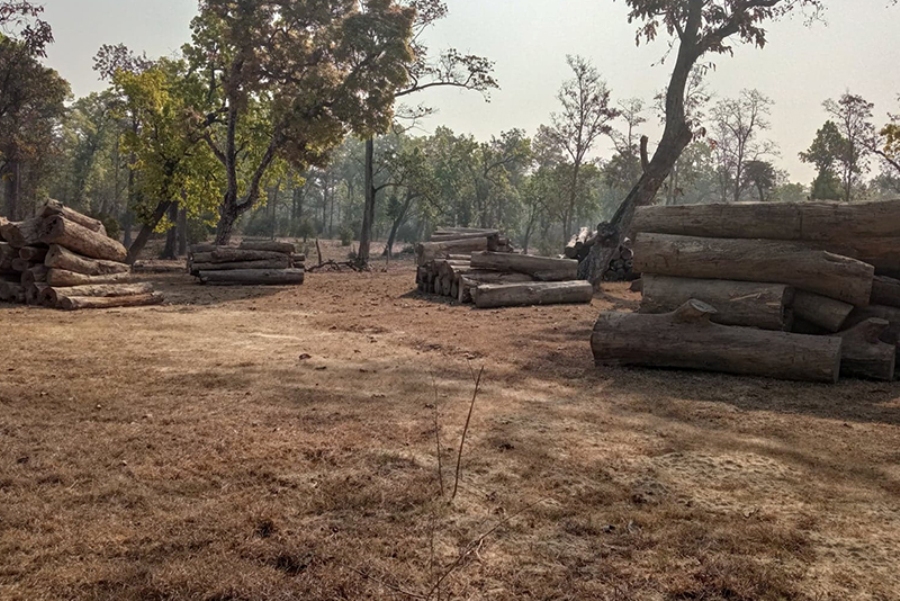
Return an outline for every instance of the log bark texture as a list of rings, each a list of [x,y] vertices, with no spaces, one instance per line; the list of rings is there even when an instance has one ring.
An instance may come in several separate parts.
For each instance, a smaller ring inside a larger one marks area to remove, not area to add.
[[[869,304],[874,276],[874,267],[860,261],[788,242],[757,240],[702,238],[675,235],[642,233],[637,235],[634,247],[635,255],[635,270],[643,273],[703,279],[726,279],[742,281],[759,281],[785,284],[862,307]]]
[[[57,244],[87,257],[112,261],[124,262],[128,253],[122,244],[100,232],[95,232],[61,216],[54,216],[46,219],[42,227],[41,241],[48,244]]]
[[[802,290],[797,290],[792,307],[794,316],[808,323],[822,328],[828,332],[835,333],[841,330],[845,322],[854,309],[853,305]]]
[[[900,308],[881,305],[871,305],[864,308],[855,308],[844,324],[844,328],[848,329],[860,324],[872,318],[885,320],[889,322],[888,327],[882,331],[880,338],[882,341],[890,344],[900,344]]]
[[[21,277],[21,282],[23,286],[27,286],[31,284],[41,282],[39,283],[48,282],[49,270],[43,265],[35,265],[27,270],[23,271]]]
[[[47,247],[35,247],[31,246],[19,249],[19,258],[32,262],[39,263],[45,262],[44,261],[48,251]]]
[[[288,269],[291,265],[291,261],[287,255],[282,255],[283,259],[276,259],[215,263],[211,262],[207,263],[192,262],[191,267],[191,273],[195,274],[201,271],[222,271],[245,270],[267,270]]]
[[[445,258],[452,254],[462,254],[481,251],[486,251],[488,248],[488,237],[477,237],[479,238],[441,242],[437,242],[421,243],[416,246],[416,250],[418,265],[423,265],[429,261],[437,259]]]
[[[565,281],[577,279],[578,262],[570,259],[557,259],[509,253],[476,252],[472,254],[471,264],[474,269],[514,272],[526,274],[539,281]]]
[[[712,306],[692,299],[673,313],[655,315],[622,313],[602,313],[595,326],[592,337],[592,348],[596,364],[689,369],[795,380],[836,383],[839,377],[842,343],[841,338],[808,336],[715,324],[709,319],[716,313]]]
[[[301,269],[286,269],[282,270],[246,270],[224,271],[201,271],[199,276],[202,283],[212,285],[298,285],[303,283],[305,278],[305,271]]]
[[[472,294],[475,305],[479,308],[493,308],[523,306],[563,304],[589,304],[593,297],[593,287],[587,281],[569,281],[567,282],[536,282],[517,284],[487,284],[477,287]]]
[[[136,283],[134,284],[100,284],[65,287],[59,287],[45,286],[40,295],[40,304],[52,308],[59,306],[60,300],[67,297],[107,297],[130,296],[149,294],[154,291],[151,283]]]
[[[130,278],[131,274],[127,272],[97,275],[87,275],[62,269],[53,268],[48,270],[46,277],[47,283],[53,287],[65,287],[87,285],[113,283],[126,281]]]
[[[121,262],[87,258],[77,254],[59,245],[51,245],[44,260],[45,265],[50,268],[65,270],[92,276],[120,273],[127,273],[130,269],[129,265]]]
[[[17,303],[21,303],[25,301],[25,288],[20,283],[0,281],[0,300]]]
[[[258,242],[250,241],[244,241],[237,247],[241,250],[275,252],[287,254],[292,254],[296,252],[296,246],[291,243],[272,241],[262,241]]]
[[[40,217],[36,217],[20,222],[9,222],[0,228],[0,236],[13,247],[18,249],[29,246],[33,246],[40,243],[41,239],[43,221]]]
[[[643,295],[640,312],[652,314],[668,313],[676,310],[691,299],[697,299],[714,307],[718,311],[711,317],[712,323],[758,328],[777,331],[790,331],[792,320],[789,307],[794,299],[795,289],[783,284],[771,284],[722,280],[690,279],[651,275],[642,277]]]
[[[870,304],[896,307],[900,307],[900,280],[884,276],[879,276],[875,275],[872,295]]]
[[[66,310],[93,309],[145,306],[162,304],[164,301],[164,296],[157,292],[153,293],[129,296],[105,297],[61,297],[58,308]]]
[[[49,200],[41,212],[41,217],[45,218],[59,215],[84,227],[92,231],[107,235],[106,229],[101,221],[87,216],[65,206],[61,202],[54,200]]]
[[[195,253],[192,259],[194,263],[228,263],[250,261],[269,261],[271,260],[278,261],[290,258],[287,254],[278,252],[251,250],[246,250],[230,247],[220,247],[213,252],[203,253]]]
[[[870,318],[848,330],[836,335],[843,340],[841,371],[841,376],[888,381],[893,381],[895,376],[897,345],[881,342],[880,337],[889,326],[889,322],[883,319],[875,318]]]

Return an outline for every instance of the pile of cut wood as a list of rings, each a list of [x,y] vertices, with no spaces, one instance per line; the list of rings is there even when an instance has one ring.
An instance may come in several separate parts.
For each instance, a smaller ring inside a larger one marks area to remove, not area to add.
[[[765,204],[761,203],[639,208],[635,218],[635,268],[642,273],[642,302],[639,314],[607,313],[601,315],[593,332],[592,347],[596,363],[695,369],[797,380],[836,382],[840,376],[893,380],[900,332],[900,280],[895,279],[900,273],[900,201],[850,205],[831,203]]]
[[[130,267],[125,262],[127,252],[123,245],[107,236],[103,223],[50,200],[37,217],[16,223],[3,221],[0,225],[0,236],[5,241],[0,243],[0,300],[71,310],[79,309],[142,306],[158,304],[164,300],[162,295],[154,291],[151,284],[130,282]]]
[[[274,285],[278,286],[299,285],[303,284],[305,279],[305,255],[297,254],[295,246],[290,243],[271,241],[244,241],[238,247],[203,244],[192,246],[187,261],[188,272],[197,277],[202,284],[244,286]]]
[[[626,237],[613,256],[603,276],[603,281],[633,281],[641,276],[634,271],[634,254],[631,240]],[[598,230],[592,231],[588,228],[582,228],[579,233],[572,237],[564,250],[564,258],[575,259],[580,263],[588,259],[591,249],[598,242]]]
[[[421,292],[450,297],[462,303],[473,303],[480,308],[490,308],[571,303],[590,303],[593,296],[592,285],[583,281],[576,281],[578,262],[573,260],[538,257],[514,253],[512,247],[496,230],[438,230],[439,239],[418,245],[417,287]]]

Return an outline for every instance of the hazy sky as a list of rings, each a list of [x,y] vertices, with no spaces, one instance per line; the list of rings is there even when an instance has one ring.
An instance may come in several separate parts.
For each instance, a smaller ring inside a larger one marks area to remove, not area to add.
[[[563,80],[569,77],[566,54],[580,54],[592,60],[604,76],[616,99],[639,97],[649,101],[667,82],[670,64],[658,65],[666,45],[634,46],[635,26],[627,24],[624,0],[447,0],[451,15],[429,34],[430,45],[436,50],[451,44],[464,51],[485,55],[494,60],[501,89],[492,93],[491,103],[485,103],[477,93],[442,90],[430,91],[418,97],[441,111],[425,127],[444,124],[459,132],[469,132],[482,140],[516,126],[532,134],[557,107],[555,94]],[[772,26],[767,48],[738,47],[734,57],[717,58],[717,69],[708,76],[709,89],[719,97],[734,97],[742,88],[756,88],[775,101],[768,137],[780,144],[781,156],[776,162],[805,184],[812,180],[814,170],[797,160],[797,153],[806,149],[826,117],[820,105],[825,98],[835,98],[848,89],[876,103],[876,123],[885,121],[887,111],[900,112],[900,38],[900,7],[887,8],[888,0],[828,0],[827,23],[806,27],[800,17]],[[196,9],[196,0],[43,0],[57,40],[50,52],[49,63],[71,82],[77,96],[103,88],[91,68],[93,55],[102,43],[122,43],[153,56],[173,53],[189,38],[189,22]],[[647,126],[652,139],[658,128]]]

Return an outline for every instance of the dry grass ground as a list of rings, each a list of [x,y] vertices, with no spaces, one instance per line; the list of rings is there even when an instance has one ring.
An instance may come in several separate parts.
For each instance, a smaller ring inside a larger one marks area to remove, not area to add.
[[[553,307],[481,312],[411,294],[414,273],[408,263],[383,272],[315,274],[301,289],[204,289],[182,274],[153,276],[171,300],[165,307],[70,314],[0,305],[3,358],[0,370],[0,600],[233,601],[368,599],[873,600],[900,599],[900,387],[854,381],[822,386],[681,372],[593,369],[588,341],[595,315],[604,308],[633,307],[637,298],[620,285],[588,307]],[[452,488],[455,455],[473,391],[472,371],[486,368],[467,441],[459,495],[452,504],[441,498],[436,459],[435,409],[439,417],[445,488]]]

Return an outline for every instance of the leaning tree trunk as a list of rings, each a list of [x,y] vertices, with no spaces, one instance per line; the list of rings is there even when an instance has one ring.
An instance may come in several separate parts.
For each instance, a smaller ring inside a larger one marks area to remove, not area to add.
[[[365,143],[364,185],[365,199],[363,220],[357,256],[357,264],[363,267],[367,266],[370,256],[370,251],[375,212],[376,190],[374,186],[374,139],[370,137]]]
[[[128,250],[126,261],[129,264],[133,264],[139,257],[146,245],[156,227],[168,210],[172,201],[160,201],[152,214],[150,222],[144,224]]]
[[[393,256],[393,248],[399,228],[406,222],[407,216],[413,200],[415,196],[408,192],[404,205],[393,222],[383,254],[385,256],[392,258]]]

